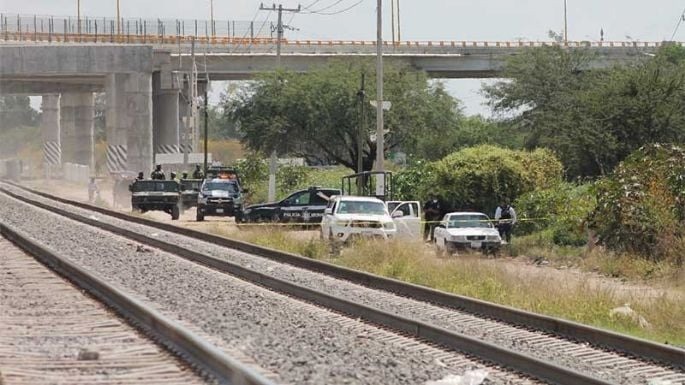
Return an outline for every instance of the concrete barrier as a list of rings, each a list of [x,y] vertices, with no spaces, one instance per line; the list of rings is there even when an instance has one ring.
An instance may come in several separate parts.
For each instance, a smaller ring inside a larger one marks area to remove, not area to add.
[[[64,163],[63,168],[64,179],[70,182],[87,184],[91,175],[89,166],[71,163]]]

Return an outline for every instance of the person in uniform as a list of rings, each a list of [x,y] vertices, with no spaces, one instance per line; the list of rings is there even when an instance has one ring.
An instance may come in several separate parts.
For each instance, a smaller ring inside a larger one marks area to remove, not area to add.
[[[162,166],[157,164],[155,169],[151,174],[151,179],[156,180],[163,180],[165,179],[165,175],[162,169]]]
[[[95,181],[95,178],[90,178],[90,181],[88,185],[88,192],[89,202],[93,203],[97,195],[99,198],[99,189]]]
[[[185,172],[185,170],[182,174],[182,175],[181,179],[184,180],[188,179],[188,172]]]
[[[192,175],[193,179],[204,179],[204,174],[202,170],[201,169],[199,164],[197,164],[194,171]]]
[[[508,199],[503,199],[499,206],[496,209],[494,218],[497,224],[497,228],[499,232],[502,239],[508,243],[511,243],[511,238],[513,227],[517,220],[516,213],[513,207],[510,206]]]
[[[141,170],[138,174],[138,177],[137,175],[136,180],[144,180],[144,174]]]
[[[424,234],[424,240],[429,241],[433,241],[434,230],[436,226],[436,222],[440,220],[441,212],[441,207],[439,201],[434,193],[429,193],[429,199],[424,203],[423,210],[425,215]]]
[[[171,173],[170,171],[170,180],[172,180],[178,182],[180,181],[177,178],[177,177],[176,173],[172,171]]]

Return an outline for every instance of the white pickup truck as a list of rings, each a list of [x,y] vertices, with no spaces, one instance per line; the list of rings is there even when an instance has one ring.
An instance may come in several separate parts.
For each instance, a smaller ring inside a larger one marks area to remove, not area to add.
[[[337,196],[331,198],[325,211],[321,224],[321,238],[334,241],[345,242],[356,237],[365,237],[387,239],[398,237],[405,238],[420,237],[420,205],[416,202],[402,202],[394,201],[386,203],[374,197],[350,196]]]

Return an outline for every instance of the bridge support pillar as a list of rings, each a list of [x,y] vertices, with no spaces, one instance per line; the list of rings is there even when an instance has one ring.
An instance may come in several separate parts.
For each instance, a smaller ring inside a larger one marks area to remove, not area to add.
[[[110,172],[127,170],[132,171],[143,171],[147,177],[152,169],[153,156],[152,145],[152,75],[148,73],[116,73],[108,76],[106,88],[107,100],[106,122],[107,148],[107,165]]]
[[[160,74],[153,74],[153,141],[155,154],[180,153],[179,112],[179,90],[175,89],[162,89],[159,79]]]
[[[45,175],[49,178],[53,175],[55,171],[61,167],[62,152],[60,134],[60,94],[42,95],[41,120],[41,133],[43,148],[43,155]]]
[[[60,123],[61,133],[60,133],[63,152],[63,161],[89,166],[91,174],[95,173],[94,156],[94,96],[92,92],[84,93],[66,93],[61,95],[60,102],[60,111],[61,119]]]

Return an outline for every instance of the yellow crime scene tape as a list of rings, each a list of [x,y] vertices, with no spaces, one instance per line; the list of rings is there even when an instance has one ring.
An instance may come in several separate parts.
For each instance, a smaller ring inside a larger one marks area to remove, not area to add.
[[[257,226],[282,227],[318,227],[322,223],[293,222],[242,222],[235,224],[241,227],[259,227]],[[551,217],[539,217],[537,218],[523,218],[517,219],[517,223],[522,222],[527,222],[546,221],[551,219]],[[441,221],[427,221],[423,220],[418,222],[421,224],[438,224],[443,222]],[[492,220],[478,220],[477,222],[489,222],[495,224],[505,221],[490,219]],[[450,221],[451,223],[462,222],[476,222],[475,220],[459,220],[455,221]],[[376,223],[368,221],[364,223]],[[355,220],[358,224],[361,221]],[[345,220],[349,222],[353,220]]]

